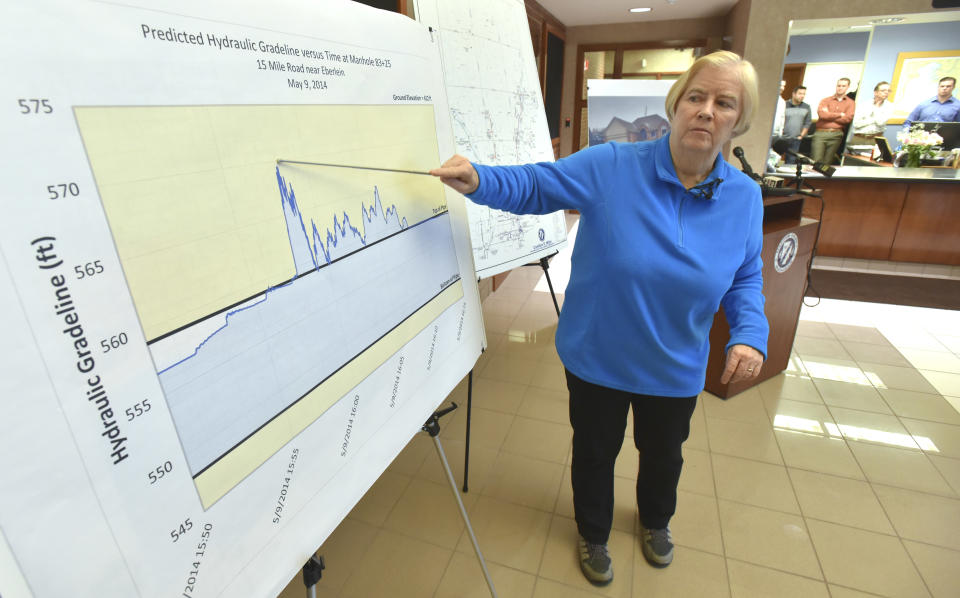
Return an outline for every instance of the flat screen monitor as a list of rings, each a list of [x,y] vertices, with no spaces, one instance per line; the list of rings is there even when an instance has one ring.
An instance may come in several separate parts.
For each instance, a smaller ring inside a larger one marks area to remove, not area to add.
[[[920,122],[924,130],[935,132],[943,138],[943,142],[942,149],[949,150],[960,147],[960,122]]]
[[[880,152],[880,159],[884,162],[892,163],[894,159],[894,155],[892,151],[888,140],[883,136],[879,136],[874,140]]]

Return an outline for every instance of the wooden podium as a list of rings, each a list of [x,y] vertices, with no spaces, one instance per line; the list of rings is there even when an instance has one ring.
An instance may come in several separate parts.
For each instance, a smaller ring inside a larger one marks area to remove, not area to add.
[[[729,340],[729,326],[722,306],[715,317],[709,340],[711,347],[707,365],[705,389],[719,397],[728,398],[780,373],[787,367],[797,327],[809,265],[816,237],[818,220],[802,217],[805,195],[797,193],[789,196],[764,196],[763,243],[762,254],[763,293],[765,297],[765,312],[770,328],[767,358],[758,378],[736,383],[721,384],[720,379],[725,363],[725,347]],[[820,202],[815,195],[811,202]]]

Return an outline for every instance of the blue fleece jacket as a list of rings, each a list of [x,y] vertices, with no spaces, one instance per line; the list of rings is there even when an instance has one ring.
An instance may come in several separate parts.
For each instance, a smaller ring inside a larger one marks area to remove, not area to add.
[[[761,261],[763,207],[758,185],[719,156],[701,188],[712,192],[684,189],[675,172],[666,136],[656,141],[630,144],[610,143],[585,149],[556,162],[502,167],[475,165],[481,184],[469,198],[478,203],[517,214],[541,214],[563,209],[577,209],[582,214],[572,258],[572,270],[556,336],[558,354],[567,369],[587,382],[634,393],[663,396],[694,396],[703,389],[712,320],[721,302],[731,326],[730,344],[746,344],[766,354],[768,326],[763,309]]]

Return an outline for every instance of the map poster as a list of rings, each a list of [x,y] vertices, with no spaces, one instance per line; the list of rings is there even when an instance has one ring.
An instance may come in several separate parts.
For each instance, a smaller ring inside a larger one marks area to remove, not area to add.
[[[476,163],[490,165],[511,165],[554,160],[553,152],[542,99],[525,8],[523,0],[467,0],[455,2],[436,0],[416,0],[417,19],[432,27],[440,41],[446,86],[457,152]],[[563,212],[541,215],[516,215],[467,202],[467,209],[474,259],[478,277],[487,278],[552,254],[566,245],[566,227]]]
[[[484,343],[464,200],[424,173],[454,151],[437,44],[426,27],[408,18],[342,0],[285,0],[258,6],[225,2],[119,2],[40,0],[0,8],[0,46],[9,59],[0,107],[0,330],[4,330],[0,403],[0,592],[5,597],[275,596],[282,590],[474,364]]]

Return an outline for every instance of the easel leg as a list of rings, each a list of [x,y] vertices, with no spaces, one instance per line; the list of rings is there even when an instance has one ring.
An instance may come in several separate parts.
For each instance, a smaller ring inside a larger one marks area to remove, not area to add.
[[[556,296],[548,270],[549,266],[548,258],[543,256],[540,260],[540,266],[542,267],[551,295],[555,308],[558,318],[560,314],[560,310]]]
[[[322,572],[325,567],[323,557],[318,555],[314,554],[308,562],[304,566],[302,570],[303,582],[307,591],[307,598],[316,598],[316,585],[322,576]]]
[[[430,435],[433,441],[451,489],[459,508],[474,549],[492,597],[497,597],[494,585],[470,522],[468,515],[461,498],[456,483],[439,439],[440,430],[439,423],[439,418],[455,409],[457,406],[454,402],[451,407],[434,413],[424,425],[422,429]]]
[[[472,402],[472,393],[473,369],[468,373],[468,387],[466,421],[465,452],[463,480],[463,492],[468,493],[468,478],[469,462],[470,440],[471,424]]]

